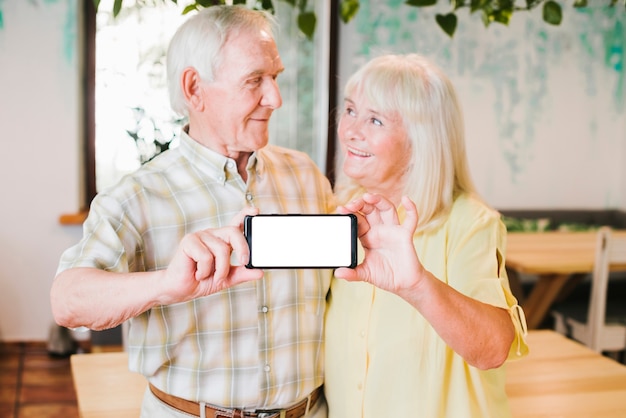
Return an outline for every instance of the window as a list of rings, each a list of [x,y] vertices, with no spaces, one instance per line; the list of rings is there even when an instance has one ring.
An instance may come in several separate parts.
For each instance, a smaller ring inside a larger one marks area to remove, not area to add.
[[[102,0],[96,17],[92,2],[85,2],[86,57],[85,132],[86,141],[85,152],[85,209],[98,191],[115,182],[121,176],[135,169],[155,152],[156,143],[165,143],[174,137],[183,122],[169,108],[164,71],[165,52],[172,33],[186,17],[181,14],[182,7],[170,2],[158,2],[150,6],[133,5],[131,1],[126,0],[124,9],[114,20],[111,15],[113,0]],[[334,101],[334,77],[328,77],[335,66],[330,47],[333,43],[336,1],[314,2],[318,22],[314,41],[308,41],[298,31],[293,8],[283,2],[274,2],[281,27],[276,39],[286,70],[279,78],[284,105],[274,113],[270,126],[270,142],[307,152],[331,178],[334,156],[334,131],[330,109]]]
[[[96,74],[95,81],[96,115],[95,119],[96,187],[98,191],[116,183],[122,176],[135,170],[143,163],[149,160],[165,148],[177,145],[173,141],[184,121],[169,108],[165,67],[165,59],[168,42],[176,29],[186,18],[182,13],[182,8],[171,2],[157,2],[150,6],[138,5],[126,0],[125,7],[115,19],[112,15],[113,0],[101,0],[96,21]]]

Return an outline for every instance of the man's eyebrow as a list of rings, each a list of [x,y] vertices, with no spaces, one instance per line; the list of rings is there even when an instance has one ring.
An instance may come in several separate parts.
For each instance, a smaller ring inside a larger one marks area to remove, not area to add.
[[[254,70],[247,74],[247,77],[251,77],[262,76],[266,74],[278,75],[284,72],[286,68],[282,67],[280,69],[275,72],[267,72],[269,71],[258,69],[260,70]]]

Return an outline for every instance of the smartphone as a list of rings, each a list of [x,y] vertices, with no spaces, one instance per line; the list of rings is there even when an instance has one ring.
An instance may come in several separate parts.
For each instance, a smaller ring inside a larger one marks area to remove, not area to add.
[[[277,269],[282,268],[330,268],[345,267],[354,268],[357,263],[357,217],[351,214],[260,214],[253,216],[246,216],[244,220],[244,232],[250,251],[250,258],[246,267],[251,268]]]

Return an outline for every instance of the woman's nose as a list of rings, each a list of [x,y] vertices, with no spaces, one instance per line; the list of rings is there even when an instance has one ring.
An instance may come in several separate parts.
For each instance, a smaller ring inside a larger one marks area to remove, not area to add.
[[[356,140],[362,138],[362,134],[360,126],[358,119],[348,116],[343,116],[340,121],[339,126],[339,137],[348,140]]]

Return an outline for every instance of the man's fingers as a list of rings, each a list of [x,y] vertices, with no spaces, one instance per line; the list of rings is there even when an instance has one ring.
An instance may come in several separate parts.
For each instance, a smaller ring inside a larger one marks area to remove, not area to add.
[[[229,250],[235,252],[237,256],[237,261],[239,265],[247,264],[249,257],[249,248],[246,240],[239,227],[232,226],[218,229],[212,231],[213,234],[227,244],[228,244]],[[227,261],[230,263],[230,253]]]
[[[230,261],[231,246],[220,237],[206,230],[197,232],[189,241],[185,248],[186,254],[196,262],[196,279],[201,280],[211,276],[224,277],[228,274],[228,269]]]
[[[229,225],[232,226],[240,228],[242,227],[245,216],[254,216],[258,214],[259,213],[259,209],[254,207],[249,206],[245,206],[238,214],[234,216]]]
[[[219,278],[223,278],[227,277],[230,268],[231,254],[234,251],[238,253],[240,258],[247,259],[249,251],[244,237],[238,227],[225,227],[217,229],[200,231],[189,236],[184,242],[183,249],[186,255],[196,263],[196,271],[195,276],[197,280],[205,279],[212,276]]]
[[[232,285],[234,285],[250,281],[262,279],[264,272],[262,269],[249,269],[243,266],[232,266],[230,269],[228,278]]]

